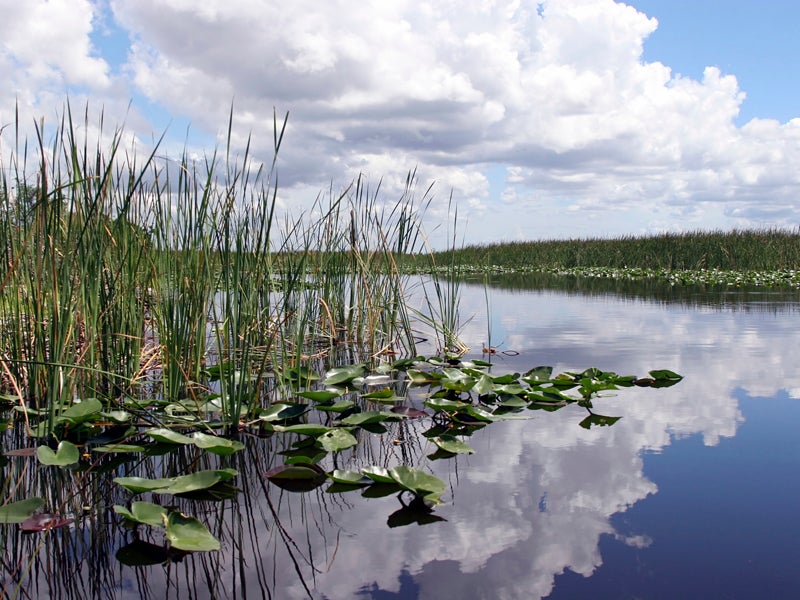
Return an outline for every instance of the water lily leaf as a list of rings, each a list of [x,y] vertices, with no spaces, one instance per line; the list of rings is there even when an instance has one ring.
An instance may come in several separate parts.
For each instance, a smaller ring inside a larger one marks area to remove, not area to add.
[[[337,367],[330,370],[325,374],[324,384],[329,385],[340,385],[349,382],[358,377],[363,376],[366,371],[366,367],[363,363],[353,365]]]
[[[114,411],[101,412],[101,416],[111,421],[116,423],[121,424],[129,422],[132,418],[132,414],[130,412],[123,410],[112,410]]]
[[[593,426],[610,426],[616,423],[622,417],[611,417],[595,414],[590,414],[578,424],[585,429],[589,429]]]
[[[514,383],[510,384],[496,385],[494,392],[498,394],[519,395],[526,391],[527,388],[518,383]]]
[[[412,407],[404,406],[395,406],[390,409],[390,412],[397,414],[402,415],[409,418],[418,418],[428,416],[428,413],[425,411],[417,409]]]
[[[284,465],[271,469],[264,474],[270,481],[270,482],[288,491],[297,492],[303,492],[310,491],[324,483],[327,478],[327,473],[315,464],[304,464]]]
[[[74,404],[59,415],[58,422],[67,422],[74,425],[96,418],[103,409],[103,404],[95,398],[90,398]]]
[[[424,402],[425,405],[437,411],[442,411],[451,412],[461,410],[470,405],[464,402],[442,398],[434,398],[432,397]]]
[[[433,441],[440,449],[453,454],[470,454],[475,452],[469,445],[462,441],[451,435],[443,435],[432,439]]]
[[[357,405],[353,401],[345,400],[341,400],[334,403],[328,404],[319,404],[315,406],[316,409],[321,411],[341,413],[346,411],[352,408]]]
[[[360,395],[364,399],[380,402],[395,402],[403,400],[403,398],[398,397],[391,388],[387,387],[374,392]]]
[[[370,484],[374,481],[363,474],[358,472],[335,469],[329,476],[334,482],[354,486],[361,486]]]
[[[220,543],[200,521],[193,517],[184,515],[176,511],[169,514],[166,525],[166,536],[171,546],[184,551],[211,551],[220,549]]]
[[[649,375],[653,378],[657,380],[680,380],[684,377],[670,370],[653,370],[649,371]]]
[[[410,369],[405,372],[411,382],[411,383],[419,385],[436,382],[442,378],[441,374],[432,372],[424,371],[416,369]]]
[[[524,399],[517,395],[508,395],[504,394],[500,399],[500,403],[501,407],[506,408],[523,408],[528,405],[528,401]]]
[[[114,505],[114,511],[131,522],[155,526],[163,527],[168,513],[167,509],[157,504],[141,501],[143,502],[132,502],[130,510],[123,506],[119,505]]]
[[[302,384],[306,385],[311,383],[320,379],[320,376],[313,370],[306,366],[297,366],[279,370],[278,375],[285,381],[297,384]]]
[[[480,395],[484,395],[490,392],[494,388],[494,383],[492,379],[489,375],[485,374],[481,374],[481,376],[477,379],[473,389],[476,393]]]
[[[166,428],[152,428],[144,431],[143,433],[159,443],[172,444],[178,444],[185,445],[194,443],[194,440],[188,436]]]
[[[63,527],[70,524],[75,520],[72,518],[65,518],[58,515],[41,513],[32,515],[20,524],[20,528],[24,531],[43,531]]]
[[[381,498],[397,494],[404,489],[393,480],[389,483],[374,483],[364,489],[361,495],[365,498]]]
[[[192,440],[197,447],[220,456],[228,456],[246,447],[242,442],[200,432],[195,432],[192,436]]]
[[[341,420],[344,425],[361,426],[372,423],[378,423],[390,419],[397,419],[396,415],[387,412],[379,411],[363,411],[365,412],[356,413]]]
[[[269,422],[295,419],[307,412],[309,409],[309,405],[305,404],[274,403],[260,413],[259,418],[261,420]]]
[[[78,463],[80,459],[80,451],[75,445],[68,441],[64,440],[59,443],[55,452],[50,448],[46,446],[39,446],[37,449],[37,457],[40,462],[45,465],[58,466],[65,466]]]
[[[287,426],[275,426],[275,431],[290,433],[294,433],[316,437],[329,431],[331,428],[320,424],[308,423],[310,424],[303,423]]]
[[[342,395],[342,391],[320,390],[314,391],[303,391],[298,393],[298,396],[309,399],[315,402],[327,402]]]
[[[442,379],[440,382],[443,388],[460,393],[466,392],[470,390],[474,387],[476,380],[471,377],[463,377],[465,378],[453,379]]]
[[[435,503],[440,502],[440,497],[446,488],[445,482],[435,476],[421,470],[402,465],[389,469],[389,473],[396,483],[415,494]]]
[[[44,499],[36,497],[24,500],[7,503],[0,507],[0,523],[21,523],[33,515],[35,511],[42,507],[45,503]]]
[[[322,448],[330,452],[335,452],[349,448],[354,446],[358,443],[356,439],[347,429],[337,428],[328,431],[318,437],[318,442]]]
[[[142,445],[121,444],[110,445],[98,446],[92,449],[93,452],[104,453],[136,453],[143,452],[147,449]]]
[[[388,470],[382,467],[374,466],[367,466],[361,469],[362,473],[372,480],[378,483],[394,483],[395,481],[389,473]]]
[[[115,477],[114,482],[134,493],[139,493],[149,491],[157,491],[158,493],[175,494],[183,493],[210,488],[220,482],[229,480],[239,473],[234,469],[222,469],[201,471],[188,475],[171,478],[160,478],[152,479],[137,477]]]

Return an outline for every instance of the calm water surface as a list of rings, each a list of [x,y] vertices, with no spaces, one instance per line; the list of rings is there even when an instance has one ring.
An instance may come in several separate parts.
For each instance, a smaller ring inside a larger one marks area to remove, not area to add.
[[[424,457],[436,449],[417,434],[431,425],[420,421],[393,432],[394,442],[375,435],[361,441],[357,455],[340,456],[338,468],[405,462],[430,468],[450,485],[435,513],[443,521],[389,528],[388,522],[401,506],[396,496],[365,499],[358,491],[331,495],[322,488],[302,494],[282,491],[259,476],[275,461],[273,453],[249,453],[241,459],[254,465],[236,484],[247,492],[235,503],[227,502],[213,515],[198,514],[224,542],[221,552],[191,555],[165,566],[130,568],[108,556],[104,580],[95,587],[85,579],[98,576],[86,557],[74,577],[83,578],[83,589],[99,589],[120,598],[369,598],[373,599],[582,598],[796,598],[800,592],[800,483],[800,371],[796,349],[800,334],[800,297],[796,293],[664,293],[652,297],[647,290],[525,290],[524,283],[505,281],[489,289],[492,324],[487,323],[484,285],[468,285],[463,289],[462,318],[475,315],[462,329],[463,340],[475,350],[490,342],[509,354],[494,355],[493,373],[522,372],[539,365],[552,365],[556,371],[580,371],[589,367],[642,376],[652,369],[670,369],[684,375],[682,383],[666,389],[626,389],[593,403],[598,414],[623,417],[611,427],[585,429],[579,425],[587,410],[571,405],[555,412],[529,411],[531,419],[491,424],[468,439],[476,454],[431,462]]]

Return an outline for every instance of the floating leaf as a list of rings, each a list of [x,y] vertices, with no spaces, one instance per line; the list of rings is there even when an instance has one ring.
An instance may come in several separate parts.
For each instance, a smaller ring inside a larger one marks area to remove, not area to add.
[[[404,406],[395,406],[390,409],[390,412],[397,414],[402,415],[409,418],[418,418],[428,416],[428,413],[425,411],[417,409],[412,407]]]
[[[276,403],[271,405],[259,414],[259,419],[269,422],[277,421],[290,420],[294,419],[302,415],[309,410],[309,405],[305,404]]]
[[[324,384],[329,385],[340,385],[349,382],[358,377],[362,377],[366,370],[365,364],[360,364],[337,367],[330,370],[325,374]]]
[[[329,427],[319,424],[299,424],[287,426],[275,426],[275,431],[290,433],[294,433],[316,437],[330,430]]]
[[[99,415],[103,408],[103,404],[95,398],[90,398],[74,404],[59,415],[58,422],[67,422],[74,425],[93,419]]]
[[[113,410],[115,411],[101,412],[102,417],[119,424],[123,424],[128,422],[132,419],[132,415],[130,412],[123,410]]]
[[[41,513],[35,514],[26,519],[20,524],[20,528],[24,531],[32,532],[33,531],[43,531],[63,527],[70,524],[75,520],[72,518],[65,518],[57,515]]]
[[[437,411],[441,411],[452,412],[462,410],[470,404],[461,401],[442,398],[430,398],[424,402],[425,405]]]
[[[590,414],[578,424],[585,429],[589,429],[593,426],[610,426],[616,423],[621,417],[611,417],[595,414]]]
[[[672,380],[679,381],[684,377],[674,372],[669,370],[652,370],[654,371],[649,371],[649,375],[656,380]]]
[[[368,466],[361,469],[362,473],[377,483],[393,483],[395,481],[389,473],[388,470],[382,467],[374,466]]]
[[[152,428],[144,431],[143,433],[159,443],[185,445],[194,443],[194,440],[188,436],[166,428]]]
[[[441,379],[441,374],[415,369],[409,369],[406,373],[412,384],[420,385],[428,383],[433,383]]]
[[[357,485],[359,486],[372,484],[373,480],[361,473],[351,471],[335,469],[329,476],[335,483],[350,485]]]
[[[211,551],[220,549],[220,543],[200,521],[193,517],[175,511],[169,514],[166,525],[166,536],[171,546],[184,551]]]
[[[474,392],[480,395],[484,395],[490,392],[494,387],[494,383],[492,379],[489,375],[485,374],[481,374],[481,376],[477,379],[475,384],[473,387]]]
[[[403,398],[397,396],[391,388],[387,387],[381,390],[361,395],[362,398],[368,400],[376,402],[385,402],[387,403],[403,401]]]
[[[45,465],[56,466],[65,466],[78,463],[80,459],[80,451],[75,445],[68,441],[64,440],[59,443],[55,452],[50,448],[46,446],[39,446],[37,449],[37,457],[40,462]]]
[[[104,453],[136,453],[143,452],[147,449],[142,445],[121,444],[98,446],[92,449],[93,452]]]
[[[356,413],[341,420],[342,424],[356,426],[361,426],[372,423],[378,423],[390,419],[397,419],[396,415],[387,412],[379,411],[365,411],[360,413]]]
[[[432,439],[434,440],[432,441],[441,449],[452,454],[467,454],[474,453],[474,451],[469,445],[462,441],[451,435],[443,435]]]
[[[309,399],[315,402],[327,402],[342,395],[342,391],[319,390],[314,391],[303,391],[298,393],[299,396]]]
[[[273,468],[266,472],[265,475],[272,483],[288,491],[297,492],[304,492],[312,490],[321,485],[327,478],[326,472],[316,465],[301,463],[302,464],[286,465]]]
[[[141,501],[143,502],[132,502],[130,510],[123,506],[118,505],[114,505],[113,509],[118,514],[132,522],[154,526],[163,526],[168,513],[167,509],[157,504]]]
[[[0,507],[0,523],[19,523],[23,522],[34,514],[36,510],[42,507],[45,503],[44,499],[36,497],[29,499],[8,503]]]
[[[349,400],[341,400],[334,403],[328,404],[320,404],[316,405],[316,409],[321,411],[342,413],[352,408],[357,405],[355,403]]]
[[[171,478],[162,478],[152,479],[137,477],[116,477],[114,482],[134,493],[150,491],[169,494],[177,494],[210,488],[220,482],[229,480],[239,473],[233,469],[222,469],[201,471],[188,475]]]
[[[337,452],[354,446],[358,443],[356,439],[350,432],[345,429],[339,428],[328,431],[318,437],[318,442],[322,448],[330,452]]]
[[[446,484],[441,479],[421,470],[402,465],[390,469],[389,473],[393,480],[402,487],[430,501],[438,503],[441,495],[446,488]]]
[[[199,432],[195,432],[191,439],[197,447],[220,456],[228,456],[246,447],[242,442]]]

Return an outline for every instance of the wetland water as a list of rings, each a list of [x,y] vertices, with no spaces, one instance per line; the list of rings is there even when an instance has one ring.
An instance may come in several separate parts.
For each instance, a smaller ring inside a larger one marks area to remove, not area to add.
[[[448,484],[432,523],[388,527],[401,507],[397,497],[363,498],[360,491],[332,494],[323,486],[305,493],[287,492],[260,476],[279,461],[272,441],[254,438],[227,464],[241,471],[235,483],[243,492],[235,499],[193,509],[223,543],[221,551],[172,557],[166,565],[131,567],[117,562],[114,552],[131,538],[108,507],[70,530],[53,531],[47,538],[6,538],[5,593],[13,594],[7,569],[38,552],[55,557],[35,563],[19,597],[216,598],[440,599],[447,598],[791,598],[800,588],[799,530],[800,374],[796,350],[800,334],[800,294],[793,292],[703,292],[573,284],[562,290],[528,289],[524,279],[499,280],[489,287],[492,343],[513,353],[492,355],[493,373],[524,372],[537,365],[553,365],[554,372],[579,371],[589,367],[641,376],[653,369],[670,369],[685,376],[677,386],[660,389],[630,387],[594,400],[595,413],[623,417],[610,427],[580,427],[587,410],[572,404],[554,412],[525,411],[531,419],[494,423],[467,438],[476,453],[430,462],[425,457],[436,449],[419,434],[431,425],[418,419],[373,440],[360,440],[356,457],[342,451],[338,467],[404,462],[429,469]],[[462,341],[477,351],[487,342],[486,296],[483,284],[462,287],[461,317],[475,316],[462,328]]]

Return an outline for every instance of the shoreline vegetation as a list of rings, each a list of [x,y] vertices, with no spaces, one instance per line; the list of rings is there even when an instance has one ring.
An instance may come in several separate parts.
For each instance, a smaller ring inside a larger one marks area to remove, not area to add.
[[[585,278],[640,279],[662,280],[672,285],[692,285],[800,287],[800,231],[776,228],[761,228],[690,232],[600,239],[575,239],[471,245],[432,253],[433,263],[448,265],[448,270],[454,267],[463,275],[537,272]],[[430,265],[424,261],[417,263],[415,257],[402,263],[408,269],[426,273]]]

